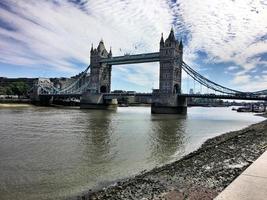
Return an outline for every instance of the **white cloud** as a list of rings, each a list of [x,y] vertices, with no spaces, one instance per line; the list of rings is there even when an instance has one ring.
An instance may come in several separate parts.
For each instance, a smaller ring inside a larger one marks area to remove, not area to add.
[[[240,69],[240,67],[235,65],[230,65],[232,66],[228,66],[224,71],[225,74],[232,74],[238,70]]]
[[[250,76],[248,75],[238,75],[240,76],[236,76],[233,81],[233,83],[238,85],[242,84],[246,83],[245,84],[249,82],[250,78]]]
[[[146,0],[148,1],[137,0],[133,1],[129,0],[124,1],[116,0],[96,0],[84,1],[84,5],[82,9],[77,5],[66,1],[56,1],[57,3],[50,1],[20,0],[21,1],[12,0],[7,2],[14,12],[10,12],[5,9],[0,7],[0,19],[14,27],[17,31],[9,31],[0,27],[0,47],[0,62],[11,64],[20,65],[24,67],[38,67],[42,66],[45,70],[54,70],[69,71],[69,74],[77,73],[86,67],[89,62],[89,53],[92,42],[96,46],[102,37],[105,43],[106,47],[112,46],[113,54],[120,55],[126,52],[137,53],[158,51],[161,32],[168,33],[173,20],[173,16],[168,4],[165,0]],[[148,73],[154,70],[143,65],[139,65],[139,75],[142,73],[152,76],[151,79],[158,79],[155,73]],[[72,61],[78,61],[85,64],[85,66],[77,66]],[[146,84],[143,78],[140,82]]]
[[[244,91],[260,91],[266,89],[267,81],[267,77],[260,77],[260,79],[252,79],[254,80],[245,84],[241,87],[243,90]]]
[[[180,6],[180,10],[183,14],[182,15],[187,28],[190,30],[191,38],[189,45],[190,52],[195,52],[199,50],[203,50],[208,53],[208,56],[211,61],[224,62],[233,62],[247,70],[256,67],[257,62],[250,61],[250,58],[264,52],[267,52],[267,42],[256,40],[267,33],[267,29],[266,25],[267,17],[266,6],[260,1],[250,1],[238,0],[232,1],[226,0],[216,1],[210,0],[198,1],[200,2],[192,1],[181,1]]]
[[[249,86],[239,84],[248,80],[248,76],[250,72],[260,66],[267,69],[267,62],[260,59],[260,55],[267,52],[267,41],[262,38],[267,36],[267,5],[263,1],[253,0],[249,1],[245,0],[222,0],[218,1],[208,0],[199,1],[187,0],[181,0],[176,3],[166,0],[83,0],[82,8],[76,4],[61,0],[47,1],[25,0],[1,0],[12,8],[12,13],[0,6],[0,19],[13,27],[17,31],[10,31],[0,27],[0,62],[17,65],[24,67],[40,68],[44,70],[57,71],[58,75],[63,71],[72,75],[84,69],[89,62],[89,51],[92,42],[96,46],[102,37],[107,48],[112,45],[113,55],[120,55],[127,52],[132,53],[138,53],[158,51],[160,35],[163,31],[165,38],[174,22],[177,35],[180,39],[186,37],[188,41],[184,53],[184,60],[190,65],[197,66],[198,50],[207,53],[206,63],[226,62],[233,63],[227,71],[235,71],[234,66],[239,67],[240,70],[235,76],[232,82],[238,87],[245,89]],[[156,71],[154,66],[159,64],[154,64],[131,66],[131,68],[124,66],[117,70],[115,75],[132,83],[147,86],[153,84],[158,86],[158,67]],[[84,66],[72,64],[76,62],[84,63]],[[202,70],[201,66],[196,69]],[[134,76],[128,73],[133,72]]]
[[[231,66],[227,67],[228,72],[229,71],[233,71],[239,69],[239,67],[237,66]]]
[[[265,74],[255,75],[255,76],[247,74],[241,73],[237,73],[237,74],[234,78],[232,82],[232,84],[234,84],[236,85],[236,89],[243,91],[248,92],[258,91],[266,89],[267,83],[267,75]]]

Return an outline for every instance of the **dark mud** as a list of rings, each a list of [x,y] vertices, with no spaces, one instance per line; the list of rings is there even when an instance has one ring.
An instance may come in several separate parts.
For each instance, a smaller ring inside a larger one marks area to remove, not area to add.
[[[230,132],[208,140],[197,150],[175,162],[128,179],[118,182],[112,186],[77,197],[77,199],[113,200],[126,199],[140,199],[144,200],[153,199],[157,200],[162,199],[166,200],[183,199],[213,199],[267,149],[267,120],[250,126],[239,131]]]

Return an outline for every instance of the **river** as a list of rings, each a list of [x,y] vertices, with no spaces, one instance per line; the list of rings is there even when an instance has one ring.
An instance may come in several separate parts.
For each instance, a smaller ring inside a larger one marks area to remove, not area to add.
[[[150,115],[150,107],[119,107],[117,111],[91,110],[82,110],[75,108],[53,108],[28,106],[24,107],[0,108],[0,199],[20,199],[24,200],[41,199],[63,199],[80,194],[90,188],[99,187],[118,179],[134,175],[143,170],[148,170],[156,166],[162,165],[178,159],[197,148],[207,139],[229,131],[241,129],[249,125],[263,120],[262,117],[254,116],[250,113],[237,113],[228,108],[188,108],[188,116],[164,115]]]

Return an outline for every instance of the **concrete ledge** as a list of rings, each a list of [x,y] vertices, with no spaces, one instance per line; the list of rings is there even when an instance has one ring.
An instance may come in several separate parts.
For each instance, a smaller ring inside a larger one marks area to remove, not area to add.
[[[266,151],[239,176],[227,187],[214,199],[216,200],[266,200],[267,198],[267,151]]]

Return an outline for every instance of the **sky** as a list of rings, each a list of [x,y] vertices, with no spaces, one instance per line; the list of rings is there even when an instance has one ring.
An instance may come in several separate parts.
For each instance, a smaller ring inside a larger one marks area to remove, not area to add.
[[[213,81],[230,88],[243,91],[254,91],[267,89],[267,0],[138,0],[4,0],[0,0],[0,76],[9,77],[69,77],[77,74],[85,69],[90,63],[89,53],[92,44],[96,47],[102,38],[107,49],[112,48],[113,56],[128,54],[158,52],[161,33],[167,37],[172,26],[175,32],[176,38],[184,40],[184,53],[183,60],[199,73]],[[112,68],[112,89],[135,90],[141,92],[151,92],[151,88],[158,88],[159,76],[159,62],[133,65],[117,65]],[[184,72],[183,77],[183,90],[187,92],[193,85]]]

